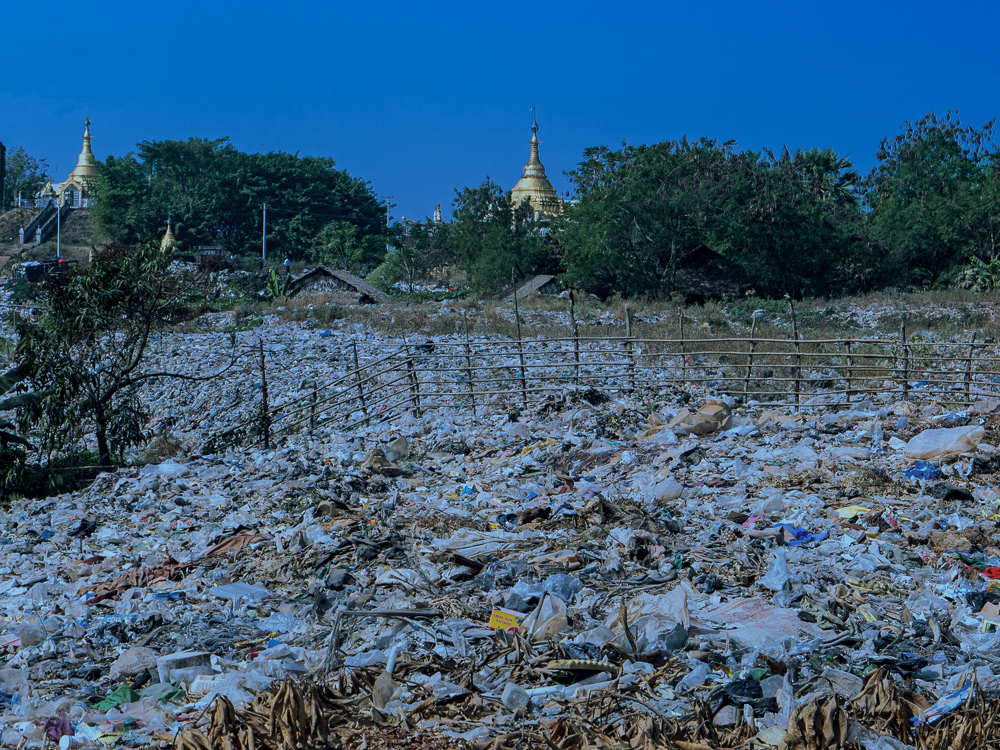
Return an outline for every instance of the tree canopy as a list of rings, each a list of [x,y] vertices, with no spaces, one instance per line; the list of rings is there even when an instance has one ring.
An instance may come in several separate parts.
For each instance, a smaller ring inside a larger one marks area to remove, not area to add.
[[[81,433],[94,432],[102,465],[108,465],[130,447],[139,445],[147,438],[143,431],[149,416],[139,391],[143,384],[158,378],[201,379],[187,374],[147,370],[145,361],[152,334],[164,325],[174,322],[174,315],[189,291],[188,281],[169,271],[171,256],[154,242],[134,248],[111,244],[96,254],[89,270],[53,274],[42,288],[43,314],[36,320],[24,317],[15,318],[18,364],[25,369],[34,393],[43,394],[39,402],[19,414],[23,431],[38,435],[41,459],[68,448]]]
[[[732,143],[721,144],[707,139],[692,144],[685,140],[645,146],[624,145],[618,152],[605,147],[588,149],[578,168],[568,174],[577,192],[559,226],[559,236],[567,252],[567,280],[603,296],[614,291],[624,295],[669,293],[673,288],[679,260],[709,239],[721,207],[721,196],[727,188],[727,160],[732,157]]]
[[[181,246],[220,245],[228,252],[260,254],[262,238],[262,204],[267,203],[267,254],[305,261],[331,243],[331,239],[351,234],[350,254],[361,271],[377,264],[384,253],[386,212],[367,183],[336,168],[334,159],[285,153],[249,154],[240,152],[226,139],[212,140],[193,138],[183,141],[143,141],[135,152],[121,158],[109,157],[101,166],[93,217],[108,237],[130,244],[163,235],[168,217],[174,220],[174,235]]]
[[[857,190],[858,176],[849,161],[830,150],[775,154],[735,150],[735,143],[703,139],[694,143],[685,140],[649,145],[589,149],[577,169],[569,173],[577,195],[559,224],[559,238],[566,251],[566,280],[597,293],[666,295],[675,292],[679,265],[699,246],[708,246],[728,257],[733,274],[761,294],[823,294],[843,283],[845,265],[858,252],[861,211]]]
[[[47,160],[34,158],[22,147],[8,147],[6,158],[6,171],[4,187],[4,193],[8,206],[20,195],[24,198],[33,198],[49,180]],[[7,210],[5,205],[2,210]]]
[[[554,273],[560,270],[556,247],[549,237],[547,222],[534,220],[534,212],[527,200],[517,206],[513,205],[510,195],[488,177],[480,186],[457,191],[453,205],[455,218],[450,235],[457,258],[466,270],[472,288],[483,291],[496,291],[510,285],[512,272],[518,280],[539,273]]]
[[[941,120],[933,112],[915,123],[907,122],[898,137],[883,140],[879,154],[879,162],[866,181],[866,196],[871,209],[871,227],[874,235],[886,250],[896,278],[911,284],[928,285],[938,280],[949,271],[974,259],[988,262],[997,256],[1000,231],[1000,162],[994,137],[994,120],[978,130],[962,124],[951,111]]]
[[[698,249],[707,246],[724,257],[719,266],[743,287],[768,296],[855,293],[890,285],[921,286],[951,283],[971,270],[1000,267],[1000,163],[991,122],[979,129],[961,124],[951,112],[942,119],[932,113],[882,142],[876,167],[862,180],[849,157],[830,149],[741,151],[733,141],[683,139],[647,145],[590,148],[568,176],[574,189],[563,216],[537,221],[528,203],[513,205],[510,193],[488,178],[480,185],[456,190],[453,223],[421,222],[386,227],[386,211],[366,183],[337,169],[332,159],[279,153],[243,154],[227,140],[144,141],[128,156],[103,163],[94,215],[107,236],[131,243],[161,236],[169,216],[181,246],[221,245],[229,252],[258,254],[261,242],[261,204],[268,203],[268,254],[345,268],[364,275],[379,266],[383,282],[405,279],[411,284],[433,267],[454,263],[464,268],[473,289],[496,293],[517,279],[540,273],[562,274],[565,282],[597,294],[666,296],[678,292],[679,272]],[[42,162],[27,170],[36,181],[44,174]]]

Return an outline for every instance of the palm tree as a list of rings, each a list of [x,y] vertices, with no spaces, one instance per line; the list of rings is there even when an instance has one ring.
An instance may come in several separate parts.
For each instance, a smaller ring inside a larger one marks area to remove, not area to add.
[[[799,154],[799,166],[808,185],[825,199],[839,204],[856,205],[859,199],[855,189],[860,180],[859,174],[855,171],[849,158],[840,156],[832,149],[811,149]]]

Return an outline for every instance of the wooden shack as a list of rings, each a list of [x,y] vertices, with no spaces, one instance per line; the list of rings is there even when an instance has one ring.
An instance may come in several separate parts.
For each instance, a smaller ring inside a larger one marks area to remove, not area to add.
[[[384,292],[352,273],[342,270],[334,270],[320,266],[294,279],[291,283],[291,289],[302,288],[301,295],[331,295],[346,303],[367,304],[382,304],[390,302],[391,298]]]
[[[537,275],[523,283],[514,290],[509,290],[501,295],[501,300],[507,302],[513,301],[515,293],[518,299],[523,299],[536,294],[542,296],[551,296],[558,295],[561,290],[555,275]]]

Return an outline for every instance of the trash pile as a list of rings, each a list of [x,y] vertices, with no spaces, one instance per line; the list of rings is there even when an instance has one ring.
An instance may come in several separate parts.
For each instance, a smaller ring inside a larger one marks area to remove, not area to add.
[[[174,458],[101,475],[90,488],[72,494],[16,501],[3,511],[0,544],[0,747],[14,747],[343,748],[732,748],[969,748],[1000,744],[1000,502],[994,478],[1000,466],[1000,402],[984,400],[967,413],[915,406],[899,395],[795,409],[679,392],[654,404],[567,384],[564,396],[525,410],[485,416],[444,409],[314,440],[303,434],[268,451],[243,447],[203,456],[190,443]],[[194,398],[184,419],[193,419],[205,403]]]

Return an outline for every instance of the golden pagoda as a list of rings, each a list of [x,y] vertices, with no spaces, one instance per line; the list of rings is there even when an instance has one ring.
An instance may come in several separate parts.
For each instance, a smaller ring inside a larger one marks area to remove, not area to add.
[[[537,118],[533,117],[532,135],[529,160],[524,169],[522,177],[512,190],[511,195],[512,202],[515,207],[520,205],[525,199],[529,201],[535,212],[535,218],[544,218],[562,213],[563,205],[556,191],[548,179],[543,165],[540,160],[539,153],[538,127]]]
[[[161,250],[167,250],[176,244],[176,240],[171,228],[172,220],[168,219],[167,229],[161,240]]]
[[[84,142],[77,164],[67,180],[54,189],[59,198],[69,206],[80,207],[88,205],[91,189],[98,176],[97,160],[92,150],[91,143],[92,138],[90,130],[91,123],[88,117],[85,122],[85,132],[82,137]]]

